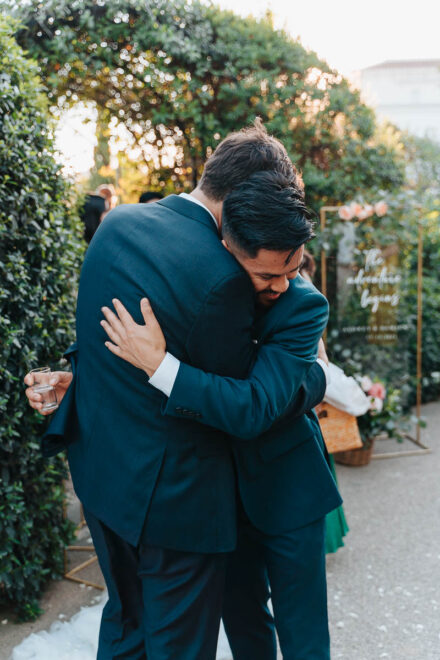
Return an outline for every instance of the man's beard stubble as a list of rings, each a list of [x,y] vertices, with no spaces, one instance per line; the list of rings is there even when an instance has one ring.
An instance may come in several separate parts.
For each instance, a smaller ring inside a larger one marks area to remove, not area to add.
[[[264,307],[269,307],[273,305],[279,298],[281,294],[270,289],[266,289],[261,291],[257,292],[257,305]],[[273,297],[271,300],[271,295]]]

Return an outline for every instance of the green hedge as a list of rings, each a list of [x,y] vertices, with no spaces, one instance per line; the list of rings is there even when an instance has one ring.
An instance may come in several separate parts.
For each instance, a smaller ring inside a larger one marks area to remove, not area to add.
[[[17,27],[9,18],[0,16],[0,378],[2,383],[0,401],[0,604],[13,604],[20,618],[31,618],[39,614],[38,600],[45,581],[63,573],[63,547],[71,538],[71,525],[63,520],[65,465],[63,459],[42,460],[38,440],[46,422],[28,406],[24,393],[23,377],[30,368],[54,363],[73,336],[76,280],[82,256],[81,230],[70,197],[70,188],[61,176],[53,155],[53,145],[40,81],[36,75],[36,67],[17,45],[12,36]]]

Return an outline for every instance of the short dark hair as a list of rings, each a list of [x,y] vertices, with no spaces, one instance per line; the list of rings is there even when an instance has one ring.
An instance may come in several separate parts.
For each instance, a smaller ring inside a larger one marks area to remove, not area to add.
[[[163,199],[163,194],[159,192],[150,191],[146,191],[141,194],[139,199],[139,203],[147,203],[154,199]]]
[[[285,178],[302,187],[302,179],[289,158],[285,148],[279,140],[269,135],[260,118],[257,118],[252,126],[230,134],[220,143],[207,161],[200,182],[200,187],[207,197],[217,201],[222,201],[233,188],[255,172],[269,170],[279,171]]]
[[[310,212],[305,205],[303,189],[294,185],[281,174],[273,171],[255,172],[245,181],[236,186],[224,200],[222,216],[222,229],[223,237],[249,256],[254,258],[260,249],[279,251],[292,251],[286,260],[287,264],[294,252],[315,236]]]
[[[102,196],[94,194],[87,194],[85,198],[84,205],[81,212],[81,218],[85,226],[84,229],[84,237],[87,243],[89,244],[100,223],[102,215],[106,210],[106,201]]]

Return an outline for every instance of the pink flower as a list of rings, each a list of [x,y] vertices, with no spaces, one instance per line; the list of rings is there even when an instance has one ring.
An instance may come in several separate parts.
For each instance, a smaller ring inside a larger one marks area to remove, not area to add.
[[[353,216],[355,216],[359,217],[359,214],[362,212],[363,208],[360,204],[356,202],[352,202],[350,205],[350,208],[353,214]]]
[[[375,211],[376,215],[380,217],[385,215],[388,211],[388,207],[387,203],[383,201],[380,201],[374,205],[374,213]]]
[[[341,219],[346,220],[351,220],[354,216],[354,215],[351,210],[351,206],[341,206],[339,209],[338,214]]]
[[[381,383],[373,383],[373,384],[369,390],[368,393],[370,396],[384,400],[386,396],[386,390],[383,384]]]

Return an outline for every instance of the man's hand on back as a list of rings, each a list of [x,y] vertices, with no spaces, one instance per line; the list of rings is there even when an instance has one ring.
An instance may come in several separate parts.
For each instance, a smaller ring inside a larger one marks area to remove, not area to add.
[[[148,299],[144,298],[141,302],[141,312],[146,325],[137,324],[122,303],[117,298],[112,301],[117,314],[113,313],[108,307],[103,307],[102,311],[106,320],[101,321],[102,326],[111,340],[105,342],[106,347],[113,353],[136,367],[145,371],[150,378],[154,374],[166,355],[166,341],[159,324],[154,314]]]
[[[66,392],[72,381],[73,376],[71,372],[57,371],[52,373],[52,377],[50,383],[55,389],[58,404],[60,404]],[[24,383],[28,386],[25,392],[29,402],[29,405],[43,415],[48,415],[52,414],[53,410],[49,411],[42,411],[43,404],[41,395],[35,392],[33,388],[34,381],[32,373],[28,373],[24,379]]]

